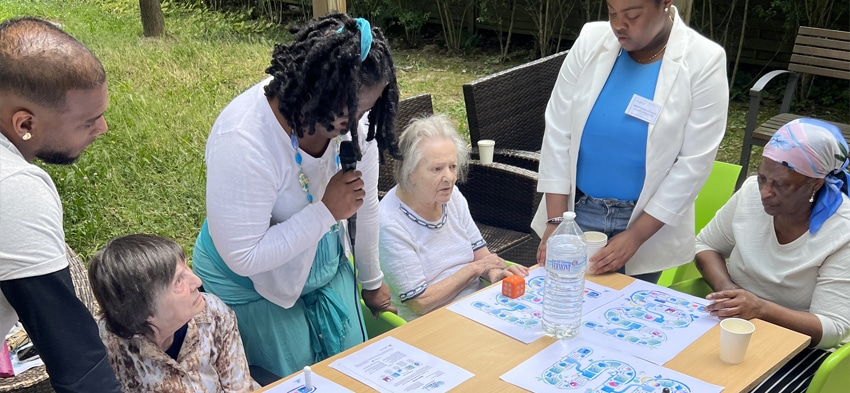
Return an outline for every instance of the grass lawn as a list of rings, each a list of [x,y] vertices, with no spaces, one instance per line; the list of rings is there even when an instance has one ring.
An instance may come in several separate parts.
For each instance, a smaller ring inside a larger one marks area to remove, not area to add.
[[[111,237],[132,233],[153,233],[173,238],[190,253],[204,215],[204,145],[211,125],[222,108],[240,92],[262,79],[274,43],[288,39],[283,29],[201,10],[166,5],[166,39],[146,39],[142,37],[137,0],[3,0],[0,4],[0,20],[14,16],[33,15],[54,21],[90,47],[105,65],[109,80],[110,106],[105,115],[111,129],[93,144],[76,164],[67,167],[44,166],[54,179],[64,204],[67,242],[86,260]],[[436,111],[449,114],[463,134],[467,130],[461,86],[467,82],[516,64],[496,64],[494,55],[454,58],[416,50],[394,50],[402,98],[426,92],[433,94]],[[718,156],[719,160],[737,163],[746,107],[742,101],[731,105],[727,137]],[[828,116],[847,120],[847,111]]]

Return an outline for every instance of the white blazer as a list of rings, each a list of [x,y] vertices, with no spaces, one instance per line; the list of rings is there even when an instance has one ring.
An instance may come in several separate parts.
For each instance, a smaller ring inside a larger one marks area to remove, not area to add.
[[[626,273],[632,275],[654,272],[686,263],[693,259],[695,247],[693,202],[709,174],[719,145],[725,133],[729,97],[725,53],[722,47],[702,36],[675,18],[661,66],[653,101],[661,106],[662,110],[655,124],[649,124],[646,152],[646,176],[642,190],[630,220],[630,225],[645,211],[665,224],[658,232],[644,243],[626,265]],[[568,210],[574,210],[575,179],[579,146],[587,118],[607,79],[621,48],[608,22],[592,22],[585,25],[563,64],[546,110],[546,128],[542,146],[539,173],[538,192],[568,194]],[[545,197],[532,221],[532,228],[539,234],[544,233],[546,216]]]

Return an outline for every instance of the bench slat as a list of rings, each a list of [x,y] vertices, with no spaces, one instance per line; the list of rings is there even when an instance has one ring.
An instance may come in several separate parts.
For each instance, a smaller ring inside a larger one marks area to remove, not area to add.
[[[796,72],[841,79],[846,80],[850,80],[850,70],[846,70],[829,69],[818,67],[811,66],[805,65],[795,64],[793,65],[789,65],[789,69]]]
[[[850,47],[846,50],[842,50],[819,48],[805,46],[807,47],[802,47],[796,48],[792,55],[791,61],[794,62],[795,56],[808,56],[820,59],[824,58],[834,60],[846,62],[850,61]],[[811,63],[809,64],[818,64],[817,62]]]
[[[794,52],[797,46],[809,46],[816,47],[829,48],[839,50],[847,50],[850,46],[850,41],[839,40],[823,38],[814,37],[798,36],[795,41],[795,45]]]
[[[791,113],[782,113],[771,118],[764,123],[753,132],[753,138],[760,141],[759,145],[764,145],[780,127],[795,119],[802,118],[803,116]],[[850,141],[850,124],[829,121],[827,122],[838,127],[846,139]]]
[[[850,71],[850,53],[848,53],[848,59],[840,59],[840,60],[818,57],[793,54],[790,62],[795,64],[795,65],[810,66],[822,68],[829,70],[833,70]]]
[[[805,26],[801,26],[798,32],[798,36],[809,36],[824,37],[836,39],[841,40],[850,41],[850,32],[846,31],[834,30],[819,28]]]

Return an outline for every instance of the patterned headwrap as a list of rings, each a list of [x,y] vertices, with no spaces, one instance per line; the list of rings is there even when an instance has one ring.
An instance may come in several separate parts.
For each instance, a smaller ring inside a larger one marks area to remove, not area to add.
[[[837,126],[819,120],[805,118],[792,121],[781,127],[772,137],[763,150],[763,156],[782,164],[805,176],[825,180],[824,185],[818,192],[809,221],[810,233],[815,234],[821,227],[825,220],[837,211],[842,202],[842,193],[848,194],[847,174],[848,158],[848,145]]]

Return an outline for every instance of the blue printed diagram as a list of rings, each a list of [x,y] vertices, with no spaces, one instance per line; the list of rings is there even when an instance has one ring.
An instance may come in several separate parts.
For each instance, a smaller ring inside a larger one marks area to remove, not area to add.
[[[525,294],[518,298],[512,299],[503,295],[499,292],[495,294],[492,301],[475,301],[471,303],[472,307],[488,315],[502,320],[516,326],[528,329],[540,326],[542,315],[543,287],[544,277],[539,276],[530,278],[527,282]]]
[[[310,389],[306,388],[306,386],[302,385],[298,387],[290,390],[289,389],[288,393],[309,393],[316,392],[317,388],[314,386]]]
[[[397,362],[391,366],[393,369],[386,370],[380,379],[386,382],[391,382],[399,378],[405,377],[409,375],[422,366],[422,363],[412,360],[408,359],[404,361]],[[406,362],[406,364],[399,364]]]
[[[604,312],[605,323],[593,321],[584,321],[583,326],[608,336],[644,347],[656,348],[668,340],[668,332],[673,329],[687,328],[693,321],[707,315],[705,311],[705,306],[661,291],[651,290],[640,290],[633,293],[628,299],[628,304],[618,307],[610,308]]]
[[[684,383],[659,376],[651,376],[643,375],[630,365],[623,361],[610,359],[606,360],[594,360],[591,356],[593,349],[586,347],[579,347],[557,361],[543,372],[539,380],[558,389],[580,391],[584,393],[661,393],[665,387],[672,393],[691,393],[690,388]]]
[[[471,303],[471,307],[488,315],[499,319],[509,323],[515,326],[527,329],[535,328],[541,324],[543,295],[544,289],[544,276],[538,276],[528,279],[525,294],[519,298],[513,299],[505,296],[498,292],[494,294],[492,300],[488,301],[478,300]],[[585,299],[594,299],[602,297],[602,293],[586,287],[584,291]]]

